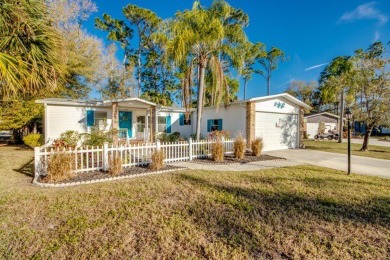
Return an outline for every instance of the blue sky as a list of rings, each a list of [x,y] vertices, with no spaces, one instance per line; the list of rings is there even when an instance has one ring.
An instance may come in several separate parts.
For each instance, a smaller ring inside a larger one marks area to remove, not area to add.
[[[283,92],[292,80],[318,80],[319,75],[325,64],[335,57],[341,55],[351,55],[355,49],[367,47],[376,40],[380,40],[385,43],[390,42],[390,0],[367,1],[351,0],[275,0],[271,1],[265,0],[227,0],[232,6],[243,9],[250,16],[250,23],[246,31],[249,40],[253,42],[261,42],[270,47],[276,46],[284,50],[288,58],[287,62],[282,63],[274,73],[271,82],[271,94]],[[193,0],[145,0],[119,1],[95,0],[99,11],[93,14],[84,25],[89,32],[105,40],[107,34],[94,28],[94,17],[101,17],[103,13],[107,13],[116,18],[123,18],[122,7],[130,3],[155,11],[162,19],[172,17],[177,10],[182,10],[191,8]],[[247,97],[261,96],[266,94],[266,81],[260,76],[254,76],[248,85]],[[203,0],[201,4],[207,6],[212,2]],[[243,92],[241,88],[239,98],[243,97]]]

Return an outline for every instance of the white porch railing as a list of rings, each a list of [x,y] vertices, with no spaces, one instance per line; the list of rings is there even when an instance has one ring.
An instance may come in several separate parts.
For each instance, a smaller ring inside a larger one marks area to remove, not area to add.
[[[165,157],[164,161],[167,163],[181,161],[187,161],[200,158],[210,157],[212,144],[217,140],[206,140],[194,141],[190,138],[188,141],[172,142],[140,143],[119,146],[111,145],[107,143],[102,146],[89,146],[63,149],[43,147],[36,147],[34,153],[35,175],[44,175],[47,171],[47,166],[51,158],[54,154],[63,153],[72,154],[74,162],[74,172],[78,173],[91,171],[108,170],[110,161],[114,156],[120,156],[123,167],[129,167],[149,164],[151,160],[151,154],[156,150],[163,150]],[[234,140],[232,139],[222,139],[225,154],[232,153]]]

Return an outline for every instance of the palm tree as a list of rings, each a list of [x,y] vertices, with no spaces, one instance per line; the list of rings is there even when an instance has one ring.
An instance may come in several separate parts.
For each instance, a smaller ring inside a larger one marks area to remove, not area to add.
[[[353,65],[349,56],[341,56],[333,59],[331,63],[327,65],[321,74],[320,79],[320,84],[321,98],[324,103],[333,102],[339,100],[340,105],[339,124],[339,138],[338,142],[341,143],[343,135],[343,121],[345,105],[344,106],[346,88],[351,85],[351,81],[353,72]]]
[[[58,33],[51,24],[46,12],[46,7],[43,1],[34,1],[22,0],[18,1],[6,0],[0,0],[0,96],[2,99],[13,98],[19,95],[32,95],[37,94],[41,91],[57,89],[58,81],[62,79],[66,70],[60,58],[61,50],[61,41]]]
[[[218,107],[222,100],[222,95],[228,93],[228,84],[225,76],[226,66],[230,64],[236,65],[241,64],[240,59],[237,55],[237,48],[246,41],[246,37],[242,27],[245,22],[245,15],[241,12],[237,11],[225,2],[221,0],[216,0],[209,9],[203,8],[198,1],[194,2],[193,9],[176,13],[175,18],[167,22],[165,26],[165,36],[159,38],[165,38],[166,50],[167,56],[171,58],[178,66],[185,68],[182,79],[183,95],[184,106],[189,109],[190,103],[191,88],[195,77],[198,87],[197,102],[196,139],[199,140],[200,136],[200,128],[204,102],[206,69],[212,74],[212,103]]]

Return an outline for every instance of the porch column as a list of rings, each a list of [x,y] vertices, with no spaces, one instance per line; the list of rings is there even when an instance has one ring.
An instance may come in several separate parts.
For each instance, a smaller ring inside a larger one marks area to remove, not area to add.
[[[156,121],[157,117],[156,113],[157,115],[156,107],[152,106],[150,110],[150,122],[151,120],[150,129],[150,141],[153,142],[156,140],[157,126]]]
[[[112,129],[116,129],[117,131],[117,133],[113,135],[113,141],[116,145],[118,143],[119,131],[118,132],[119,128],[118,109],[118,104],[117,102],[113,102],[112,105]]]
[[[255,102],[247,102],[246,105],[246,133],[247,145],[249,148],[251,144],[255,139]]]
[[[150,141],[150,136],[148,115],[149,115],[150,111],[149,109],[146,109],[145,119],[145,123],[144,138],[145,143],[146,141]]]

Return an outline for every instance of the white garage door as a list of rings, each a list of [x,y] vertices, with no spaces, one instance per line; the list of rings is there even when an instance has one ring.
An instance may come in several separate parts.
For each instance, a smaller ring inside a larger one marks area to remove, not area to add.
[[[265,151],[285,149],[298,147],[298,115],[294,114],[287,114],[264,112],[256,112],[256,120],[255,133],[256,137],[262,137],[264,146],[263,150]]]

